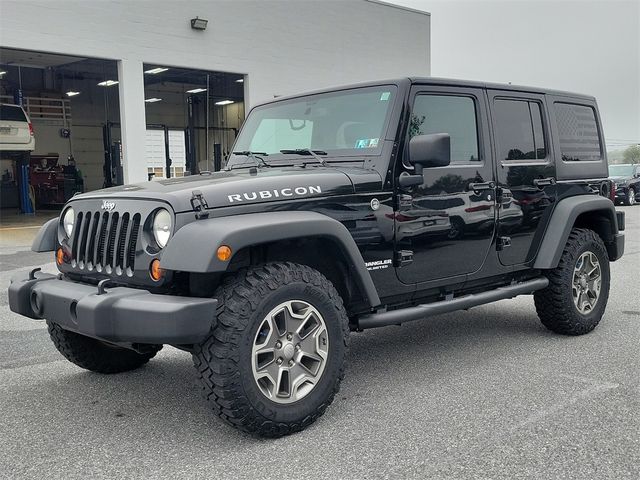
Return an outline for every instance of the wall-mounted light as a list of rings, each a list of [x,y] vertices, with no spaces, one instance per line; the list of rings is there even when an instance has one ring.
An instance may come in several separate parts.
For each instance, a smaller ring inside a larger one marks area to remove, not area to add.
[[[244,78],[239,78],[241,79],[238,79],[234,82],[238,83],[242,83],[244,82]]]
[[[66,94],[68,97],[72,97],[80,94],[80,92],[78,91],[67,91]]]
[[[144,71],[144,73],[149,74],[158,74],[169,70],[169,68],[159,67]]]
[[[119,83],[118,81],[114,80],[106,80],[97,84],[99,86],[108,87],[113,86]]]
[[[205,19],[201,19],[198,17],[191,19],[191,28],[197,30],[206,30],[208,22],[209,21]]]
[[[153,98],[145,99],[145,102],[148,103],[153,103],[161,101],[163,99],[154,97]]]
[[[220,100],[222,101],[215,102],[215,106],[216,105],[222,106],[232,104],[235,102],[231,100]]]
[[[187,90],[186,93],[199,93],[207,91],[207,89],[205,88],[194,88],[196,89]]]

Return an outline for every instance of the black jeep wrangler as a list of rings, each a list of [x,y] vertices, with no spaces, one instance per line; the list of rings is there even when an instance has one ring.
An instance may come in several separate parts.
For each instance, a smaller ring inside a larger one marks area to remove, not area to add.
[[[103,373],[123,372],[146,364],[165,343],[190,352],[206,397],[216,414],[237,428],[266,436],[280,436],[304,429],[321,415],[334,398],[344,374],[350,331],[400,324],[524,294],[533,294],[541,322],[552,331],[574,336],[591,332],[603,316],[610,288],[610,262],[622,257],[624,246],[624,214],[614,209],[598,109],[593,97],[530,88],[428,78],[405,79],[349,86],[276,100],[251,110],[222,171],[117,187],[75,196],[58,218],[43,225],[34,242],[33,251],[54,251],[59,275],[34,271],[14,279],[9,289],[10,309],[29,318],[46,319],[53,343],[65,358],[85,369]]]

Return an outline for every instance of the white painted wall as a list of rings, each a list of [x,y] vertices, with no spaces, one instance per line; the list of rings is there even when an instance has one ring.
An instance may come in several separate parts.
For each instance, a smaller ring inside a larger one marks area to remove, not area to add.
[[[282,95],[335,85],[376,79],[430,74],[430,19],[428,15],[369,0],[237,0],[225,1],[63,0],[0,0],[0,46],[118,60],[123,82],[120,87],[126,181],[146,181],[144,158],[145,127],[141,64],[145,63],[246,74],[245,97],[248,106]],[[210,20],[206,32],[190,29],[190,19],[196,16]]]

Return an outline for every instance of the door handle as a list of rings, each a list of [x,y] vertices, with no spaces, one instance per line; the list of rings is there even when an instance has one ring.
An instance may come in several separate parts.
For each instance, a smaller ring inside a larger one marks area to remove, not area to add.
[[[496,186],[495,182],[491,181],[490,182],[472,183],[469,184],[469,189],[474,191],[475,192],[487,190],[492,190],[496,188]]]
[[[533,182],[534,185],[540,188],[541,187],[555,185],[556,181],[554,177],[547,177],[549,178],[534,179]]]

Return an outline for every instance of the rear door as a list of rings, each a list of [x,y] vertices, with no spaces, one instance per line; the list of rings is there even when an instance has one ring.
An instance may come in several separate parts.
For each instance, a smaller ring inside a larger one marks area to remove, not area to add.
[[[535,257],[535,248],[534,237],[541,234],[545,224],[545,217],[549,215],[556,198],[556,179],[555,166],[550,148],[549,116],[546,107],[544,95],[501,91],[488,91],[492,113],[498,187],[498,235],[497,244],[499,260],[504,265],[514,265],[526,263]]]
[[[31,134],[29,128],[29,123],[23,110],[20,106],[3,104],[0,107],[0,144],[28,144],[31,140]]]

